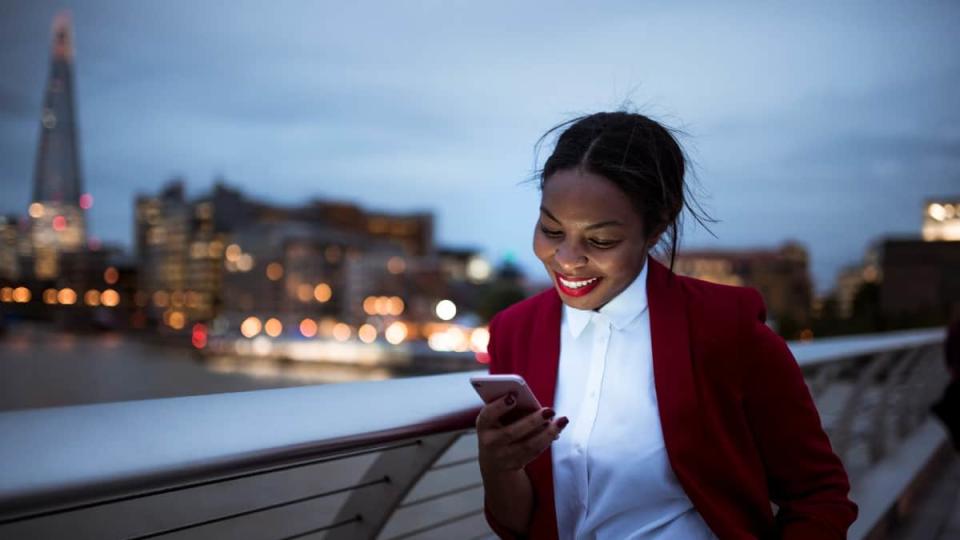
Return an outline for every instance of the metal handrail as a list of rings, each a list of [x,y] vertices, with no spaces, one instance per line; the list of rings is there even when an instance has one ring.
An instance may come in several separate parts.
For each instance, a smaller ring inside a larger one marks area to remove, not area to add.
[[[29,410],[0,413],[0,433],[11,434],[0,441],[0,460],[5,471],[0,477],[0,524],[46,511],[59,510],[121,497],[133,491],[140,493],[215,479],[233,479],[252,470],[267,471],[319,456],[341,457],[352,449],[374,447],[421,436],[471,428],[481,403],[468,387],[469,372],[378,382],[365,382]],[[69,438],[69,432],[83,435]]]
[[[473,426],[480,402],[467,385],[471,372],[384,381],[354,383],[18,411],[0,413],[0,462],[0,525],[87,508],[369,454],[378,454],[382,466],[392,466],[388,453],[417,445],[436,449],[416,452],[424,459],[437,459],[436,451]],[[943,340],[943,328],[825,339],[809,343],[788,343],[806,374],[825,367],[846,369],[848,362],[885,353],[932,347]],[[347,505],[330,527],[356,520]],[[402,509],[412,506],[413,500],[403,504],[396,494],[390,508]],[[369,476],[344,489],[348,491],[374,481]],[[463,457],[434,470],[470,462]],[[420,464],[420,472],[407,476],[414,482],[429,464]],[[438,434],[451,434],[452,438],[433,441]],[[406,494],[412,485],[405,485],[401,491]],[[362,494],[351,499],[362,503]],[[466,491],[455,487],[449,493]]]

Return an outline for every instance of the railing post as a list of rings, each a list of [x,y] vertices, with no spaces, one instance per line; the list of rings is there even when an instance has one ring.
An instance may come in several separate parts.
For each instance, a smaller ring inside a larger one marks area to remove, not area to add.
[[[416,444],[400,449],[382,453],[366,472],[361,483],[383,478],[388,479],[377,496],[373,496],[368,492],[356,492],[343,504],[334,522],[343,522],[356,519],[354,524],[327,532],[326,539],[335,540],[374,539],[380,533],[398,506],[423,475],[433,464],[462,434],[458,432],[444,433],[418,439]]]
[[[853,386],[844,403],[832,437],[833,446],[837,454],[846,462],[846,454],[852,445],[854,432],[853,424],[860,412],[860,405],[864,395],[878,374],[896,359],[896,351],[887,351],[872,357],[867,361],[867,365],[859,371]]]

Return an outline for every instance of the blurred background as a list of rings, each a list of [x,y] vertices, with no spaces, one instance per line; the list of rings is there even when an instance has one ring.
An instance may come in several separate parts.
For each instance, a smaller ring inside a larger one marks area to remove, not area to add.
[[[676,270],[682,274],[759,289],[768,304],[769,324],[788,340],[944,325],[960,304],[960,37],[960,5],[953,2],[728,5],[616,2],[579,9],[548,3],[413,2],[345,5],[328,2],[56,2],[13,0],[0,9],[0,410],[395,377],[483,368],[491,314],[551,284],[529,248],[540,196],[530,178],[551,149],[549,139],[537,153],[536,141],[550,126],[593,111],[630,108],[676,128],[694,165],[694,192],[716,222],[709,231],[686,223]]]

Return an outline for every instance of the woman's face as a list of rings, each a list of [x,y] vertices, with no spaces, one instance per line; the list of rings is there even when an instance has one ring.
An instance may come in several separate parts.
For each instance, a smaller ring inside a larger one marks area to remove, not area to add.
[[[540,213],[534,236],[534,252],[543,263],[564,303],[577,309],[590,310],[599,309],[630,285],[642,269],[649,248],[641,217],[627,197],[615,184],[603,177],[574,168],[559,171],[547,178],[543,186]]]

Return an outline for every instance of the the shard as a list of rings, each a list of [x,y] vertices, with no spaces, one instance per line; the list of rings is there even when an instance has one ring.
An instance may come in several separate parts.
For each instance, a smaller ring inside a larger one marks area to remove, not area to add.
[[[86,238],[85,208],[89,207],[91,198],[83,193],[78,144],[73,82],[73,62],[74,52],[70,17],[68,13],[60,13],[54,20],[51,64],[41,114],[40,138],[33,179],[33,197],[29,208],[36,277],[43,279],[54,279],[59,273],[61,254],[78,252],[85,248]]]

